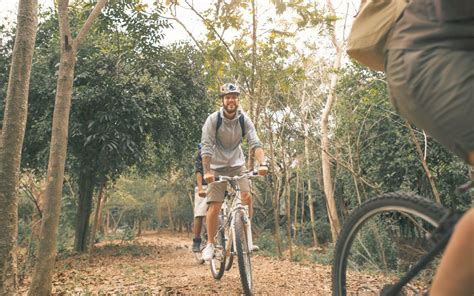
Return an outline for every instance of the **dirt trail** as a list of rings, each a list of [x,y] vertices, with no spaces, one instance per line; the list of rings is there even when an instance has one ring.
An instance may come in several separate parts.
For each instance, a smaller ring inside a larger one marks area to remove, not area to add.
[[[191,239],[190,235],[165,232],[148,234],[132,242],[113,244],[109,243],[101,244],[90,259],[88,255],[77,255],[57,260],[53,291],[54,295],[115,295],[119,294],[162,295],[206,295],[210,294],[239,295],[242,291],[237,263],[235,261],[231,270],[225,273],[222,279],[218,281],[212,278],[208,264],[197,265],[191,252]],[[284,260],[277,260],[256,254],[252,257],[253,269],[254,293],[258,295],[331,295],[330,272],[330,266],[307,263],[297,263]],[[22,295],[26,293],[29,283],[29,279],[25,279],[20,291]]]

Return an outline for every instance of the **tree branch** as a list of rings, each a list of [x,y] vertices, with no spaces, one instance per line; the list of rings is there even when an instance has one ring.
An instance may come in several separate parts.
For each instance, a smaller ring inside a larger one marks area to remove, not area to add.
[[[107,0],[99,0],[95,6],[93,10],[82,27],[80,31],[76,37],[74,41],[74,45],[78,47],[87,34],[92,25],[95,20],[100,14],[102,10],[105,6],[107,2]]]

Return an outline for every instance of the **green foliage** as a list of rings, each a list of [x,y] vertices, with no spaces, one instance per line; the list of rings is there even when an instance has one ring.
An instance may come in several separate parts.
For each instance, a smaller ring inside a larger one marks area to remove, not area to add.
[[[268,230],[266,230],[257,237],[256,238],[256,245],[258,245],[261,251],[261,253],[267,256],[271,256],[273,257],[277,256],[277,247],[272,233]]]

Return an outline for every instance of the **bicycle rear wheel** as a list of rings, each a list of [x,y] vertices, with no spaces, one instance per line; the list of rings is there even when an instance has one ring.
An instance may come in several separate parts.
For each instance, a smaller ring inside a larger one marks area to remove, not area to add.
[[[234,242],[236,247],[239,270],[242,285],[245,295],[252,295],[252,273],[250,255],[246,228],[246,224],[244,220],[244,217],[241,211],[237,211],[235,215],[234,225],[235,227],[235,240]]]
[[[225,268],[226,257],[225,250],[225,235],[224,231],[223,220],[221,216],[219,216],[218,221],[218,228],[215,239],[215,245],[214,256],[210,262],[211,273],[215,279],[221,279],[223,275]]]
[[[379,295],[383,288],[396,281],[425,254],[429,251],[434,243],[430,238],[432,233],[448,210],[429,200],[418,196],[412,193],[397,192],[385,194],[364,203],[355,209],[344,224],[336,245],[332,270],[332,279],[333,295],[341,296],[350,295]],[[403,291],[404,295],[418,295],[427,289],[438,262],[440,258],[435,258]]]

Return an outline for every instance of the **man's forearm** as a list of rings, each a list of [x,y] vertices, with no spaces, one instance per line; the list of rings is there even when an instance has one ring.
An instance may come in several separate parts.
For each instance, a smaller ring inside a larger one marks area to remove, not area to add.
[[[202,159],[204,174],[210,173],[211,172],[210,167],[211,158],[207,156],[203,156]]]
[[[256,160],[257,160],[259,164],[261,164],[265,162],[265,157],[263,149],[260,147],[259,147],[255,149],[255,154]]]
[[[198,189],[202,189],[202,174],[200,172],[196,172],[196,181]]]

